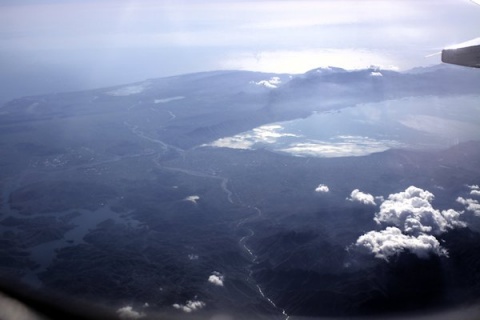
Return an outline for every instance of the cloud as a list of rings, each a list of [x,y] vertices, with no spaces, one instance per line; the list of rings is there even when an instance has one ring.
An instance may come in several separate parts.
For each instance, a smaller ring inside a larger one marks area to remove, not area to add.
[[[297,156],[330,157],[364,156],[376,152],[381,152],[393,148],[397,148],[402,146],[402,144],[393,140],[379,140],[367,137],[359,136],[340,135],[333,137],[326,141],[316,140],[307,140],[306,142],[294,143],[291,144],[287,147],[277,151],[285,152]]]
[[[213,284],[219,286],[223,286],[224,277],[221,273],[214,271],[212,275],[209,276],[208,281]]]
[[[421,258],[427,258],[432,253],[442,256],[447,256],[447,251],[441,247],[439,241],[434,236],[422,234],[418,236],[404,235],[401,230],[395,227],[388,227],[384,230],[380,231],[371,231],[359,237],[355,244],[358,248],[362,248],[369,253],[373,253],[375,257],[388,261],[389,257],[394,256],[406,250],[407,250]]]
[[[184,199],[184,201],[188,201],[193,203],[196,204],[197,204],[197,201],[201,198],[197,195],[191,195],[193,196],[189,196]]]
[[[433,234],[437,235],[447,231],[456,227],[466,227],[465,223],[459,220],[461,213],[451,209],[441,211],[433,208],[430,202],[434,199],[434,195],[428,191],[413,186],[409,186],[405,191],[390,195],[380,206],[380,211],[375,214],[374,220],[379,224],[384,224],[396,226],[406,233],[416,235],[423,233]]]
[[[327,193],[329,192],[329,188],[328,186],[323,184],[319,184],[317,188],[316,187],[315,192],[322,193]]]
[[[447,251],[442,247],[435,236],[454,228],[466,227],[466,223],[460,220],[461,212],[451,209],[441,211],[432,207],[431,201],[435,198],[431,192],[410,185],[405,191],[389,195],[385,201],[380,197],[376,197],[377,200],[382,201],[379,211],[375,213],[374,219],[378,225],[387,225],[386,229],[379,231],[370,231],[359,237],[354,245],[358,250],[373,254],[375,257],[388,261],[388,258],[407,250],[421,258],[425,258],[432,254],[443,256],[448,256]],[[470,204],[472,199],[464,199],[460,197],[456,201],[466,205]],[[351,196],[358,195],[354,190]],[[480,215],[480,204],[478,208]]]
[[[284,130],[283,126],[276,124],[271,124],[258,127],[250,131],[246,132],[230,137],[222,138],[208,144],[202,146],[224,147],[236,149],[251,149],[255,144],[260,143],[275,144],[280,138],[287,137],[298,137],[298,135],[290,133],[283,133],[282,131]]]
[[[351,192],[350,198],[347,198],[347,200],[352,201],[354,201],[362,203],[366,205],[371,205],[376,206],[376,204],[374,198],[371,194],[364,193],[360,191],[358,190],[360,189],[356,189]]]
[[[146,316],[145,315],[145,314],[137,312],[130,306],[127,306],[120,308],[117,310],[117,314],[118,314],[120,319],[131,320],[135,319],[139,319]]]
[[[480,196],[480,190],[471,190],[470,193],[470,195],[479,196]]]
[[[191,312],[199,310],[205,307],[206,305],[204,302],[200,301],[198,301],[188,300],[185,305],[179,304],[173,304],[173,307],[177,309],[181,310],[187,313],[191,313]]]
[[[466,199],[462,197],[458,197],[456,201],[462,204],[466,207],[466,210],[473,212],[476,216],[480,216],[480,203],[476,200],[469,198]],[[473,190],[471,191],[475,191],[477,190]]]
[[[273,89],[278,87],[279,84],[281,84],[281,81],[279,77],[273,77],[269,80],[262,80],[258,82],[253,81],[249,82],[252,83],[256,85],[262,86]]]
[[[470,190],[470,195],[476,196],[480,196],[480,186],[476,185],[467,185],[467,186],[471,191]]]

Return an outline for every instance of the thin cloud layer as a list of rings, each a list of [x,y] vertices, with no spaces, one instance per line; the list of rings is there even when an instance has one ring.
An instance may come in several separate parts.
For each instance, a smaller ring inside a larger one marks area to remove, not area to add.
[[[223,286],[224,276],[220,273],[216,271],[215,270],[212,274],[212,275],[209,276],[208,281],[213,284],[219,286]]]
[[[324,184],[319,184],[317,188],[316,187],[315,192],[322,193],[328,193],[330,191],[328,186]]]
[[[200,301],[198,301],[188,300],[185,305],[179,304],[173,304],[173,307],[176,309],[182,310],[183,312],[188,313],[199,310],[205,307],[206,305],[204,302]]]
[[[372,254],[377,258],[386,260],[404,251],[408,251],[416,255],[420,258],[425,258],[432,254],[443,256],[448,256],[447,251],[442,247],[435,236],[454,228],[466,227],[466,223],[460,220],[461,212],[451,209],[441,211],[432,207],[431,201],[435,198],[431,192],[410,185],[405,191],[389,195],[387,199],[382,201],[379,211],[375,213],[374,221],[380,225],[387,225],[386,229],[379,231],[371,231],[359,237],[354,245],[359,250]],[[469,203],[466,199],[460,198],[456,200],[464,204]],[[352,191],[352,200],[355,195]],[[383,199],[377,196],[378,201]]]
[[[347,198],[347,200],[352,201],[354,201],[362,203],[366,205],[371,205],[376,206],[376,204],[373,195],[366,193],[361,192],[359,189],[356,189],[352,191],[349,198]]]
[[[461,213],[451,209],[441,211],[432,207],[431,202],[435,196],[428,191],[413,186],[409,186],[405,191],[390,195],[380,206],[380,211],[375,214],[374,220],[379,224],[383,224],[397,226],[404,232],[408,234],[418,235],[422,233],[426,233],[438,235],[456,227],[466,227],[465,223],[459,220]]]
[[[286,137],[298,137],[298,135],[290,133],[283,133],[284,128],[280,125],[276,124],[271,124],[258,127],[250,131],[239,134],[231,137],[227,137],[219,139],[209,144],[203,145],[204,146],[223,147],[237,149],[252,149],[257,143],[262,144],[272,144],[276,143],[280,139]]]
[[[295,142],[284,148],[277,150],[298,156],[327,157],[336,157],[359,156],[367,155],[376,152],[381,152],[393,148],[403,146],[400,142],[392,140],[379,140],[362,136],[342,135],[338,136],[334,136],[328,140],[313,140],[309,139],[304,142]]]
[[[411,252],[421,258],[427,258],[430,253],[447,256],[447,251],[441,247],[440,243],[434,236],[422,234],[417,237],[403,234],[401,230],[395,227],[388,227],[384,230],[380,231],[371,231],[359,237],[355,244],[358,247],[362,248],[369,253],[373,253],[375,257],[388,261],[389,257],[394,256],[406,250]]]

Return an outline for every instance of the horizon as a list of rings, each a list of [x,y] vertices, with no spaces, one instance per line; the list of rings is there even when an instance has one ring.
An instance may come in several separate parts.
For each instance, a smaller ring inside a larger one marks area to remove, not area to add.
[[[88,91],[113,89],[142,83],[147,81],[179,77],[197,74],[203,74],[221,72],[237,72],[260,73],[268,75],[279,75],[300,76],[308,73],[314,70],[321,69],[328,69],[332,68],[347,72],[351,72],[369,70],[394,72],[399,73],[407,73],[419,69],[434,69],[439,67],[452,68],[466,68],[466,67],[447,65],[449,64],[441,63],[427,66],[419,66],[404,70],[384,68],[374,65],[363,68],[354,68],[350,69],[333,66],[318,67],[310,69],[304,72],[298,73],[268,72],[252,70],[232,69],[226,69],[208,70],[177,74],[171,75],[146,78],[131,82],[127,82],[116,84],[83,89],[78,89],[59,91],[45,92],[37,94],[18,96],[4,101],[0,100],[0,108],[12,101],[19,99],[31,97],[36,97],[46,95],[64,93],[86,92]]]
[[[359,69],[374,65],[389,69],[405,71],[413,68],[437,64],[440,60],[436,53],[445,47],[478,37],[480,8],[470,0],[378,1],[289,1],[222,1],[174,2],[170,1],[132,0],[115,1],[46,0],[21,2],[7,1],[0,3],[0,28],[4,31],[0,36],[0,68],[3,72],[0,76],[0,101],[10,98],[41,93],[84,90],[136,82],[145,79],[172,76],[214,70],[246,70],[274,73],[300,74],[318,67],[335,66],[346,69]]]

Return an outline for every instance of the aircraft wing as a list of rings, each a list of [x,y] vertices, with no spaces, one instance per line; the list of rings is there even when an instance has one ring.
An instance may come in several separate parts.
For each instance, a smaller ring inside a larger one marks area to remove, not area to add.
[[[470,67],[480,68],[480,38],[476,38],[476,39],[442,50],[442,54],[441,58],[442,62],[452,64]]]

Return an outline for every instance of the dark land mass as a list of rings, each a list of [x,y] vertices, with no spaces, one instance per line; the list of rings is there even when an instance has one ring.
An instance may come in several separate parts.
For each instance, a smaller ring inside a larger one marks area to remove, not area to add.
[[[442,67],[419,73],[382,72],[384,77],[370,77],[371,70],[349,72],[342,70],[311,72],[288,80],[289,76],[246,72],[213,72],[150,80],[131,86],[144,88],[138,94],[125,94],[121,87],[17,99],[0,108],[0,275],[17,279],[38,287],[105,304],[116,309],[129,304],[148,313],[185,315],[176,305],[184,305],[190,301],[202,301],[205,307],[191,314],[207,316],[220,311],[244,319],[295,316],[337,316],[374,315],[443,309],[473,303],[480,295],[479,261],[480,219],[467,211],[461,216],[469,227],[449,231],[439,238],[449,255],[445,257],[430,256],[423,260],[407,250],[387,261],[355,251],[352,245],[363,233],[380,228],[372,219],[379,208],[345,200],[355,188],[385,198],[412,185],[433,192],[436,196],[432,203],[435,208],[465,210],[455,199],[468,195],[468,186],[480,182],[480,141],[471,141],[440,150],[391,150],[359,157],[325,158],[295,157],[263,150],[240,150],[201,146],[216,139],[236,134],[273,121],[296,119],[317,112],[340,109],[358,104],[412,96],[478,94],[479,74],[471,70]],[[254,84],[274,76],[280,76],[285,82],[274,91]],[[207,281],[215,271],[225,277],[222,286]],[[314,191],[320,183],[328,185],[330,192],[325,195]]]

